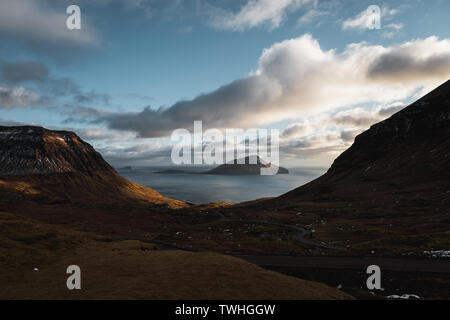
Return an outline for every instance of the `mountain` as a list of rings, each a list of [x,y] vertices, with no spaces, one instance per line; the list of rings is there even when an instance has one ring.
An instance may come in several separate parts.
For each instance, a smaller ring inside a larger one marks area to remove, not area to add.
[[[450,80],[436,89],[387,119],[372,126],[366,131],[357,136],[352,146],[340,155],[325,174],[310,182],[276,198],[259,200],[237,205],[222,214],[226,216],[236,216],[254,219],[272,219],[284,224],[294,224],[309,229],[316,242],[340,247],[342,251],[332,251],[336,255],[371,256],[375,255],[390,256],[408,255],[423,257],[428,252],[447,250],[450,244]],[[324,254],[317,247],[311,254]]]
[[[373,184],[382,184],[384,189],[406,189],[414,186],[431,184],[435,187],[449,185],[450,177],[450,80],[417,101],[382,122],[375,124],[368,130],[362,133],[355,138],[354,144],[337,158],[325,175],[306,185],[285,194],[280,198],[336,193],[341,194],[373,190]]]
[[[256,156],[249,156],[239,159],[235,159],[234,161],[221,165],[213,169],[205,171],[200,171],[171,169],[153,172],[160,174],[201,174],[224,175],[261,175],[261,168],[268,168],[272,166],[277,168],[277,166],[269,164],[264,161],[258,156],[254,157]],[[289,174],[288,169],[279,166],[276,174]]]
[[[7,127],[0,126],[0,201],[25,200],[30,200],[48,203],[74,203],[91,205],[98,204],[108,204],[129,203],[141,205],[152,204],[166,204],[172,206],[184,206],[183,202],[165,198],[154,190],[136,184],[120,176],[102,157],[92,146],[85,142],[73,132],[48,130],[41,127],[29,126]]]
[[[235,159],[233,162],[224,164],[206,172],[206,174],[227,175],[261,175],[261,168],[268,168],[272,166],[277,167],[271,164],[264,161],[258,156],[254,159],[255,156],[248,156],[242,159]],[[278,167],[277,174],[289,174],[288,169],[282,167]]]

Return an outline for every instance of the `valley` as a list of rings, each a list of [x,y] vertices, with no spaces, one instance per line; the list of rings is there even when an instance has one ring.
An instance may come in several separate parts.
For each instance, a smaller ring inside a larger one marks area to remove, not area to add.
[[[450,249],[450,80],[426,96],[356,137],[354,144],[337,158],[324,175],[281,196],[234,204],[221,202],[196,205],[165,197],[156,191],[123,178],[93,148],[74,133],[48,130],[40,127],[0,127],[0,229],[2,240],[0,247],[1,284],[3,299],[43,298],[78,298],[99,299],[122,298],[152,299],[317,299],[386,298],[388,294],[415,294],[425,299],[449,298],[448,289],[450,283],[448,258],[430,256],[429,252]],[[68,292],[62,284],[64,265],[81,264],[87,271],[87,290],[76,293]],[[386,291],[374,292],[364,288],[365,269],[369,263],[379,264],[386,276]]]

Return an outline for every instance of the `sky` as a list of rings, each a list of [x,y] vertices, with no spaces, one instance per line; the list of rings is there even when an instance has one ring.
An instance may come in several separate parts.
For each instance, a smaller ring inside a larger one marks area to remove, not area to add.
[[[194,121],[202,120],[204,129],[251,128],[279,129],[280,133],[280,162],[286,167],[329,166],[336,157],[353,143],[355,136],[398,111],[450,78],[450,2],[445,0],[398,0],[390,1],[338,0],[171,0],[0,0],[0,125],[38,125],[53,129],[74,131],[93,146],[114,166],[143,165],[171,165],[170,153],[174,143],[170,138],[173,131],[179,128],[192,130]],[[81,30],[68,30],[66,8],[73,3],[81,8]],[[371,4],[380,7],[380,28],[367,28],[372,18],[366,11]]]

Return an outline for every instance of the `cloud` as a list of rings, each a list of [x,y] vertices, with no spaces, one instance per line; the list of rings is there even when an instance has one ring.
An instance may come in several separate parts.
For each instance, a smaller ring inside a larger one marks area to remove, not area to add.
[[[108,105],[110,101],[110,97],[108,94],[98,93],[94,91],[84,92],[71,78],[65,77],[56,77],[52,76],[47,66],[39,61],[26,61],[4,62],[0,62],[0,74],[2,79],[8,83],[14,85],[22,84],[20,85],[32,86],[33,89],[39,89],[39,92],[43,95],[39,100],[40,105],[49,107],[52,104],[59,104],[69,108],[76,108],[83,104],[83,108],[92,108],[85,105],[89,104],[95,104],[99,103],[103,105]],[[19,94],[19,88],[22,90],[23,102],[28,101],[37,107],[38,103],[33,103],[33,97],[36,98],[36,95],[31,95],[29,90],[23,87],[19,87],[15,91],[15,97]],[[71,98],[71,103],[65,102],[61,104],[58,98]],[[3,91],[6,98],[6,86]],[[90,114],[98,116],[104,113]],[[77,115],[81,117],[83,115],[74,113],[73,115]],[[12,92],[9,96],[13,99]],[[27,98],[24,97],[27,92]],[[9,90],[12,90],[9,85]],[[21,106],[23,104],[16,104]]]
[[[82,18],[82,30],[68,30],[66,26],[66,20],[68,16],[65,11],[66,8],[61,8],[57,11],[48,5],[48,2],[35,0],[0,0],[0,33],[20,41],[27,46],[40,52],[53,56],[58,55],[61,49],[66,49],[65,54],[84,47],[97,45],[100,41],[99,32],[91,26],[87,20]],[[59,55],[61,58],[65,55]]]
[[[99,116],[105,114],[106,112],[102,110],[90,107],[85,107],[79,106],[81,107],[77,107],[70,111],[70,115],[82,117],[86,117],[86,118],[90,117]]]
[[[361,108],[356,108],[348,110],[339,112],[332,117],[332,122],[337,125],[347,126],[368,127],[373,124],[381,120],[381,116],[377,113],[371,112]]]
[[[311,133],[311,126],[307,121],[300,123],[295,123],[291,124],[281,132],[281,138],[291,138],[297,136],[305,136]]]
[[[25,107],[30,106],[37,105],[42,103],[41,98],[39,95],[32,92],[22,87],[15,87],[1,86],[0,84],[0,109],[9,109],[19,107]]]
[[[344,141],[349,142],[353,142],[356,136],[363,132],[365,130],[359,129],[356,129],[352,130],[345,130],[341,131],[340,136],[340,138]]]
[[[280,153],[282,160],[280,161],[295,160],[296,162],[303,160],[319,157],[323,157],[327,154],[330,160],[348,147],[350,143],[348,142],[343,143],[339,133],[327,133],[329,134],[312,137],[307,137],[300,139],[291,140],[283,142],[280,146]]]
[[[75,107],[67,106],[67,110],[63,110],[61,113],[64,115],[69,116],[61,123],[65,124],[72,123],[88,123],[92,121],[101,116],[107,115],[109,113],[104,110],[92,107],[80,106]]]
[[[352,29],[363,30],[367,29],[373,19],[373,14],[366,9],[354,17],[343,21],[342,26],[342,30],[348,30]],[[387,7],[383,7],[380,12],[381,18],[389,19],[396,14],[400,11],[397,9],[390,9]],[[392,23],[385,26],[385,27],[397,30],[401,29],[404,26],[401,24],[396,24]]]
[[[387,24],[386,27],[386,28],[390,28],[398,31],[399,30],[400,30],[405,26],[401,23],[389,23],[391,24]]]
[[[39,62],[33,61],[19,61],[21,62],[6,63],[1,64],[1,71],[4,79],[9,82],[13,83],[17,83],[27,81],[42,81],[49,76],[49,71],[47,66]]]
[[[110,94],[98,93],[94,91],[89,91],[91,92],[78,92],[75,96],[74,98],[77,103],[81,104],[94,103],[98,101],[99,102],[105,105],[110,103]]]
[[[79,94],[80,91],[77,85],[69,78],[56,78],[51,76],[48,67],[44,64],[38,61],[23,61],[7,62],[1,62],[0,69],[2,78],[6,81],[13,84],[25,83],[29,84],[34,83],[38,85],[41,89],[49,91],[55,96],[59,96],[71,94]]]
[[[271,0],[250,0],[236,13],[232,13],[228,11],[221,10],[215,17],[212,24],[217,28],[235,31],[241,31],[259,26],[267,23],[271,29],[278,28],[286,16],[286,12],[295,10],[307,3],[311,2],[311,0],[279,0],[275,1]]]
[[[148,142],[134,145],[132,146],[110,146],[96,149],[103,155],[106,160],[114,166],[141,165],[145,165],[166,164],[171,163],[171,154],[172,148],[168,146],[162,146],[157,143]]]
[[[383,53],[376,58],[370,66],[368,73],[368,77],[394,81],[407,81],[411,78],[425,78],[440,76],[444,78],[449,76],[450,64],[450,39],[439,41],[437,37],[430,37],[422,41],[415,41],[409,42],[389,48],[386,48]],[[430,50],[432,48],[435,50]]]
[[[283,130],[281,134],[280,145],[280,153],[283,158],[302,159],[308,159],[324,155],[332,158],[349,147],[353,142],[356,136],[368,129],[370,126],[383,120],[405,107],[403,104],[396,102],[391,104],[379,106],[371,109],[358,108],[354,108],[334,113],[325,113],[306,119],[301,123],[296,123],[292,124]]]
[[[70,131],[75,131],[82,139],[90,141],[101,140],[107,140],[110,142],[117,141],[116,139],[118,138],[116,134],[112,133],[105,128],[100,128],[96,127],[94,128],[81,128],[73,129]]]
[[[317,9],[314,8],[307,11],[307,12],[298,19],[298,23],[302,25],[308,24],[320,18],[329,14],[329,12],[325,11],[321,11]]]
[[[381,108],[378,112],[379,115],[382,116],[388,116],[392,115],[405,108],[405,105],[401,103],[394,103],[384,108]]]
[[[108,115],[98,119],[99,122],[106,121],[112,129],[137,131],[141,137],[155,137],[166,136],[173,130],[180,127],[191,127],[193,123],[194,119],[203,120],[207,126],[214,125],[223,128],[228,127],[233,124],[239,125],[239,113],[245,118],[251,110],[248,108],[257,108],[274,99],[274,93],[266,89],[271,86],[268,79],[258,76],[251,76],[244,79],[240,79],[222,87],[211,93],[199,96],[193,100],[187,101],[180,101],[168,109],[159,108],[155,110],[150,107],[146,107],[142,112],[136,113],[121,113]]]
[[[21,122],[6,120],[0,119],[0,126],[22,126],[27,125]]]
[[[372,125],[387,118],[388,117],[401,110],[406,106],[402,103],[396,102],[388,105],[369,110],[361,108],[360,107],[338,112],[330,116],[328,122],[330,124],[344,127],[344,129],[349,127],[353,128],[368,129]]]
[[[352,44],[341,52],[334,50],[324,51],[311,35],[307,35],[277,43],[264,50],[259,59],[257,70],[246,77],[236,80],[209,93],[201,95],[191,100],[181,101],[167,108],[155,109],[147,106],[142,112],[114,113],[98,118],[97,123],[105,123],[112,129],[137,132],[141,137],[158,137],[170,135],[172,130],[179,128],[191,128],[194,120],[202,120],[205,128],[245,128],[270,124],[277,121],[301,119],[313,114],[329,111],[337,108],[353,106],[363,103],[387,104],[411,97],[418,89],[429,90],[448,79],[450,72],[450,40],[440,40],[436,37],[415,40],[402,45],[386,47],[364,43]],[[385,67],[386,56],[399,55],[408,57],[417,56],[401,67],[395,66],[391,68]],[[435,65],[435,61],[439,61],[439,68],[431,67]],[[423,61],[434,61],[431,64]]]

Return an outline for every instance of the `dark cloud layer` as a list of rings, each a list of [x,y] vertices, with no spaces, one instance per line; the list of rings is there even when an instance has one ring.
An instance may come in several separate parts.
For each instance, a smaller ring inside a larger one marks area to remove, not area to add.
[[[1,66],[1,71],[4,79],[9,82],[13,83],[17,83],[27,81],[42,81],[48,77],[49,73],[47,66],[42,63],[34,61],[20,61],[22,62],[4,63]]]
[[[16,61],[14,62],[4,61],[0,63],[0,78],[11,85],[5,86],[0,85],[0,106],[11,108],[26,106],[28,101],[30,106],[38,106],[49,107],[52,105],[59,105],[59,98],[67,98],[71,99],[71,103],[66,102],[62,104],[64,107],[71,108],[82,106],[86,108],[86,105],[95,104],[108,105],[110,101],[110,97],[108,94],[98,93],[94,91],[84,92],[74,80],[68,77],[56,77],[52,76],[48,67],[44,64],[38,61]],[[39,94],[33,92],[23,86],[31,86],[39,91]],[[96,116],[102,115],[99,112]]]
[[[119,130],[134,131],[138,132],[141,137],[155,137],[166,136],[175,129],[180,128],[191,128],[195,120],[202,120],[209,127],[217,127],[222,128],[227,126],[236,127],[243,124],[237,119],[244,119],[253,113],[257,113],[259,107],[263,106],[265,102],[270,100],[270,92],[262,92],[254,89],[258,87],[265,88],[264,79],[260,77],[251,77],[246,78],[235,81],[208,94],[201,95],[190,101],[181,101],[166,109],[160,108],[155,110],[150,107],[146,107],[142,112],[114,114],[99,118],[97,122],[107,122],[110,128]]]
[[[44,105],[47,101],[47,99],[40,96],[22,87],[17,87],[1,86],[0,84],[0,109],[9,109],[18,107],[37,106]]]
[[[5,36],[21,43],[35,52],[56,58],[61,61],[67,61],[73,57],[73,53],[78,52],[83,48],[97,46],[100,42],[99,32],[92,26],[87,19],[83,19],[82,30],[69,30],[66,26],[66,20],[68,16],[66,13],[66,7],[74,2],[64,1],[19,0],[0,0],[0,36]]]

